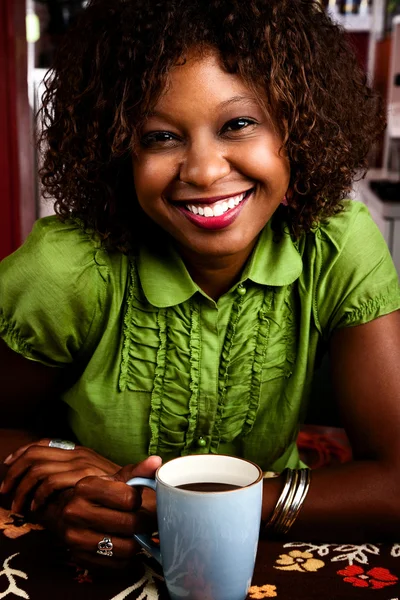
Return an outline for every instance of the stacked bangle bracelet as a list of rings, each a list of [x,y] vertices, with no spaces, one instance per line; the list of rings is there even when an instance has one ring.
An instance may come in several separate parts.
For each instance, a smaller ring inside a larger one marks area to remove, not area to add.
[[[286,474],[284,486],[273,512],[264,529],[267,533],[279,536],[284,535],[289,531],[298,516],[307,494],[310,485],[311,473],[309,469],[298,469],[294,470],[288,468],[282,473]]]

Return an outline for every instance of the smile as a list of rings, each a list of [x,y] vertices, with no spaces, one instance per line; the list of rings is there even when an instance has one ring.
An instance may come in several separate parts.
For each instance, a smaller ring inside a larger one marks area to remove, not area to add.
[[[196,202],[194,200],[183,203],[175,204],[176,208],[192,223],[201,229],[215,231],[225,229],[233,224],[252,195],[255,189],[254,187],[244,192],[229,196],[214,198],[203,198]]]
[[[185,204],[185,208],[194,215],[198,215],[206,218],[219,217],[238,206],[252,191],[252,189],[245,192],[218,200],[213,203],[206,203],[202,202]]]

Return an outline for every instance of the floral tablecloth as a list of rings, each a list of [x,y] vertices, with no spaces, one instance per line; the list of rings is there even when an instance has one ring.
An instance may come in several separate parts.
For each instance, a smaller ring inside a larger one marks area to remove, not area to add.
[[[21,517],[10,512],[6,500],[0,496],[0,599],[14,600],[19,597],[28,600],[155,600],[169,600],[158,563],[143,553],[132,568],[123,572],[110,572],[105,569],[93,573],[73,563],[67,550],[56,542],[51,534],[38,525],[28,523]],[[280,600],[330,600],[351,599],[400,600],[400,543],[355,545],[346,543],[338,544],[314,544],[296,541],[277,542],[260,539],[255,571],[248,598],[254,600],[273,598]],[[347,461],[350,455],[343,458],[342,454],[348,449],[341,438],[335,445],[341,452],[332,453],[332,437],[318,433],[316,446],[314,429],[302,441],[303,449],[317,458],[317,463],[326,464],[325,454],[339,462]],[[193,563],[191,573],[187,573],[193,582],[194,596],[203,600],[212,600],[207,592],[200,566]],[[5,466],[0,463],[0,482],[5,474]]]
[[[303,542],[275,542],[260,540],[253,582],[248,597],[255,600],[267,598],[306,600],[368,599],[385,600],[400,600],[400,544],[314,544]],[[152,559],[143,554],[139,557],[136,565],[126,572],[90,572],[72,562],[67,551],[56,543],[49,533],[38,526],[27,523],[23,518],[11,514],[9,510],[0,507],[0,598],[38,600],[50,599],[65,600],[125,600],[168,600],[160,568]],[[197,598],[211,600],[205,591],[203,575],[197,564],[193,566],[192,579]]]

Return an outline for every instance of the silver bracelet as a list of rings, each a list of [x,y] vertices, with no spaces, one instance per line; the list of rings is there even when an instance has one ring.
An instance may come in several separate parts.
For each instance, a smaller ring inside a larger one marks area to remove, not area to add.
[[[282,473],[282,475],[286,473],[286,477],[284,486],[282,491],[275,506],[274,510],[271,516],[264,526],[264,530],[268,531],[272,530],[279,516],[287,498],[289,492],[293,484],[294,472],[291,468],[286,468]]]
[[[300,475],[298,485],[293,498],[285,514],[280,521],[279,526],[276,524],[275,531],[277,535],[283,535],[287,534],[297,518],[303,505],[306,496],[310,485],[311,473],[309,469],[301,469],[299,472]]]
[[[298,485],[299,480],[301,475],[299,470],[294,470],[293,473],[294,473],[291,486],[287,495],[286,500],[279,515],[277,520],[274,525],[273,531],[275,535],[279,535],[282,528],[286,522],[287,515],[293,502],[296,492]]]
[[[298,469],[300,470],[285,469],[286,475],[285,485],[272,514],[270,518],[264,526],[265,531],[274,535],[285,535],[291,528],[298,516],[307,494],[310,485],[311,473],[309,469]]]

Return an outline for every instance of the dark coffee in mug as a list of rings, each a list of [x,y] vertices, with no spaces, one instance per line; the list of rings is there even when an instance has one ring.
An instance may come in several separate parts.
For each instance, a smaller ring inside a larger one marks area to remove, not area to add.
[[[231,491],[243,487],[237,485],[224,483],[212,482],[198,482],[194,483],[191,483],[175,486],[176,488],[190,491],[201,492],[222,492]]]

